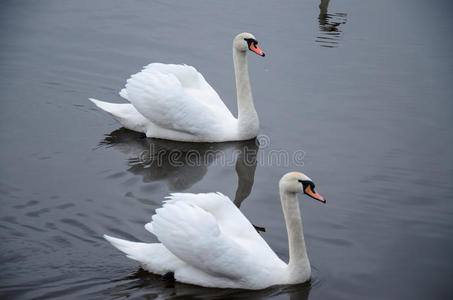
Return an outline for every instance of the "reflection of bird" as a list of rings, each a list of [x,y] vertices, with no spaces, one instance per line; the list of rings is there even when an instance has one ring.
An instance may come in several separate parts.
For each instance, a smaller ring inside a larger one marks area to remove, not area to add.
[[[151,137],[171,140],[195,142],[217,142],[241,140],[246,140],[256,137],[259,129],[259,120],[254,107],[249,78],[246,56],[247,49],[264,57],[264,53],[257,47],[258,43],[253,35],[249,33],[241,33],[234,38],[233,45],[233,55],[237,89],[238,119],[234,118],[213,88],[209,85],[201,74],[193,66],[153,63],[147,66],[140,72],[132,76],[127,82],[125,87],[119,94],[131,103],[125,104],[117,104],[104,102],[94,99],[89,99],[100,108],[108,113],[125,127],[132,130],[145,133],[147,137]]]
[[[228,149],[234,149],[237,155],[236,160],[236,170],[238,177],[238,187],[235,200],[238,206],[250,194],[254,179],[258,147],[258,143],[256,139],[246,141],[222,143],[192,143],[155,139],[139,138],[141,134],[122,128],[109,133],[100,144],[109,147],[113,147],[125,154],[131,155],[129,162],[130,167],[128,171],[143,178],[143,182],[165,181],[172,191],[182,191],[189,188],[204,177],[207,172],[208,166],[218,159],[222,159],[221,163],[229,163],[225,157]]]
[[[241,204],[248,196],[251,192],[254,182],[254,178],[257,162],[258,140],[254,140],[254,143],[246,143],[239,145],[241,146],[236,149],[239,150],[239,154],[237,158],[235,169],[237,173],[238,179],[238,185],[235,196],[234,202],[238,208]]]
[[[342,13],[328,14],[328,7],[331,0],[321,0],[319,7],[320,11],[318,18],[319,24],[319,28],[322,34],[324,35],[316,37],[318,38],[317,42],[321,43],[321,46],[326,47],[332,48],[336,46],[340,37],[341,31],[339,26],[346,23],[346,14]]]
[[[327,16],[328,12],[328,8],[330,1],[331,0],[321,0],[319,7],[320,11],[319,17],[320,21],[320,26],[321,24],[321,18],[323,18]]]
[[[313,182],[306,175],[296,172],[285,174],[280,181],[280,195],[287,228],[290,252],[288,265],[282,261],[256,231],[252,225],[234,204],[225,196],[219,193],[199,194],[180,193],[169,196],[163,207],[157,210],[150,223],[146,224],[145,228],[156,236],[161,243],[137,243],[106,236],[106,239],[130,258],[139,261],[143,268],[151,272],[173,278],[178,281],[208,287],[262,289],[274,285],[302,283],[310,279],[311,269],[306,251],[298,200],[296,194],[302,192],[315,199],[325,202],[324,198],[315,191]]]
[[[157,295],[164,299],[170,298],[191,299],[237,299],[260,300],[265,298],[274,297],[287,294],[291,300],[306,300],[308,299],[311,286],[311,282],[301,284],[293,285],[275,286],[260,290],[228,289],[208,289],[192,285],[181,284],[173,281],[160,280],[160,276],[150,273],[140,268],[140,269],[133,273],[120,279],[115,279],[111,281],[108,289],[102,291],[102,295],[111,298],[136,298],[137,294],[142,298],[152,298]]]

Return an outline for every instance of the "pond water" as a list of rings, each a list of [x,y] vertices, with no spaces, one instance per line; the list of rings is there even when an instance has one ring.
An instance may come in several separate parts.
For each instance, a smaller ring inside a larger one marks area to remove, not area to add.
[[[58,1],[1,1],[0,5],[1,173],[0,246],[0,297],[7,299],[99,298],[164,299],[450,299],[452,294],[453,262],[453,135],[453,61],[450,1],[393,0],[373,1],[148,1]],[[143,227],[168,192],[221,192],[233,199],[253,224],[266,230],[260,233],[282,259],[288,260],[287,236],[276,183],[286,171],[301,170],[314,180],[320,193],[327,198],[327,205],[300,196],[308,252],[313,270],[312,282],[304,285],[277,287],[255,292],[235,290],[207,289],[178,283],[173,286],[144,271],[101,238],[104,233],[132,240],[156,242]],[[118,93],[128,77],[150,62],[183,63],[197,67],[231,109],[236,112],[235,88],[231,52],[232,37],[245,30],[254,33],[267,57],[249,54],[249,67],[255,103],[261,122],[260,141],[195,145],[148,139],[124,129],[88,101],[88,97],[122,103]],[[188,159],[191,149],[208,158],[201,164],[194,164]],[[166,159],[173,150],[180,154],[176,164],[168,164]],[[157,150],[163,153],[161,163],[153,165],[152,155]],[[248,149],[259,150],[254,156],[245,155]]]

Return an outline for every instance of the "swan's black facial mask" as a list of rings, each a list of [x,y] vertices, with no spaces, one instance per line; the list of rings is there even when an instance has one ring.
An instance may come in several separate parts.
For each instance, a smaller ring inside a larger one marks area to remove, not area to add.
[[[323,203],[326,203],[326,200],[320,194],[315,191],[315,185],[312,181],[306,180],[298,180],[303,186],[304,193],[310,197],[319,201]]]
[[[248,43],[248,47],[250,51],[257,53],[259,55],[264,57],[265,55],[265,54],[258,46],[258,41],[257,41],[254,39],[248,38],[243,39]]]

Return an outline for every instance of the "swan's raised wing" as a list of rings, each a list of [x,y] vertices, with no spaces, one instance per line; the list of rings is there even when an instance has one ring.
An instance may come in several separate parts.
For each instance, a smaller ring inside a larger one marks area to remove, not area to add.
[[[262,237],[258,234],[256,230],[250,222],[234,204],[228,197],[220,193],[202,193],[198,194],[186,193],[172,193],[166,199],[165,204],[183,203],[195,205],[213,216],[222,233],[227,236],[238,244],[248,249],[259,249],[260,253],[268,257],[272,257],[278,260],[277,256]],[[145,225],[145,228],[152,233],[156,234],[153,228],[154,221]]]
[[[211,214],[203,209],[193,204],[179,201],[164,204],[163,208],[157,209],[152,222],[153,231],[159,240],[167,249],[184,262],[211,275],[221,277],[226,277],[234,280],[238,280],[250,274],[250,272],[260,272],[254,268],[260,268],[260,262],[255,261],[254,252],[258,249],[246,249],[237,243],[221,231],[215,217]],[[176,279],[178,275],[176,271]]]
[[[203,78],[203,76],[192,67],[183,65],[168,65],[155,63],[148,65],[140,72],[131,76],[121,94],[130,101],[139,112],[151,121],[161,127],[186,132],[192,134],[201,135],[208,130],[212,132],[214,126],[223,127],[222,121],[229,122],[234,118],[216,93]]]
[[[216,92],[205,79],[201,73],[196,70],[193,66],[173,64],[152,63],[144,67],[144,72],[156,72],[164,74],[173,74],[180,82],[185,91],[194,98],[219,111],[226,114],[232,114]]]

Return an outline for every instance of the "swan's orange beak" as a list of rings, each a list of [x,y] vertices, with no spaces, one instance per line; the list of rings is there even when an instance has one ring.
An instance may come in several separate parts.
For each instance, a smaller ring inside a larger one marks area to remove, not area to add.
[[[265,53],[253,42],[251,43],[250,44],[249,49],[254,52],[258,54],[259,55],[264,57],[265,55]]]
[[[318,193],[311,188],[309,184],[305,189],[305,193],[311,197],[315,199],[324,203],[326,203],[326,200]]]

